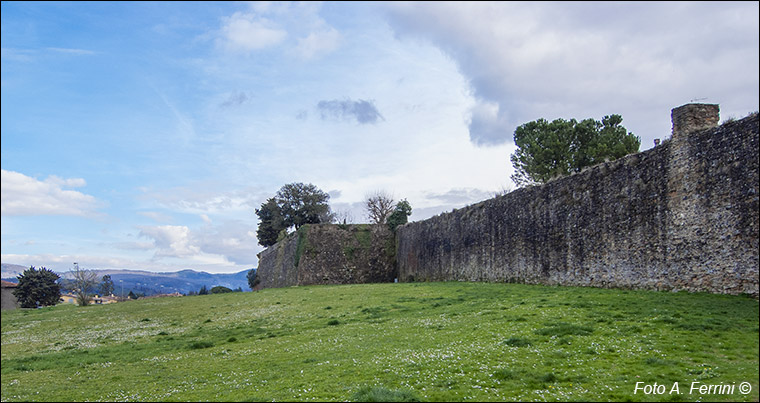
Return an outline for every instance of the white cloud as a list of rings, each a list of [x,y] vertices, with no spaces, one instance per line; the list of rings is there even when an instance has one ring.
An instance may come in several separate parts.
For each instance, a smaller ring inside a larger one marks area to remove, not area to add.
[[[221,43],[227,50],[248,52],[263,49],[277,45],[283,42],[287,36],[287,32],[281,28],[274,22],[253,13],[248,13],[236,12],[232,16],[223,18],[223,24],[221,30]]]
[[[212,222],[212,221],[209,217],[209,216],[205,214],[201,214],[200,216],[203,221],[207,224],[211,224]]]
[[[140,236],[152,238],[157,249],[155,258],[170,257],[176,257],[181,258],[199,255],[201,251],[195,240],[191,236],[188,226],[179,226],[165,225],[163,226],[141,226]]]
[[[243,265],[251,266],[256,260],[256,253],[262,249],[257,244],[255,234],[251,229],[251,225],[241,221],[228,221],[218,225],[212,225],[209,220],[206,225],[198,230],[192,230],[186,226],[174,226],[170,225],[158,226],[141,226],[139,235],[153,240],[153,246],[156,250],[154,257],[156,261],[164,259],[179,258],[200,264]],[[143,243],[134,243],[126,246],[137,247],[143,247]]]
[[[496,144],[510,141],[514,129],[521,124],[539,118],[601,118],[605,114],[619,113],[626,119],[623,124],[642,138],[642,147],[651,146],[651,139],[669,134],[669,110],[698,97],[708,97],[707,102],[720,103],[725,114],[756,109],[758,102],[758,4],[753,3],[589,3],[436,2],[432,3],[392,3],[388,7],[391,24],[401,37],[418,37],[430,41],[451,56],[468,79],[478,105],[472,111],[469,128],[471,140],[477,144]]]
[[[319,16],[320,4],[316,3],[304,2],[306,3],[252,3],[246,12],[235,12],[232,16],[222,18],[222,25],[218,33],[218,43],[224,50],[247,53],[282,45],[298,57],[305,60],[311,60],[330,53],[341,47],[342,35]]]
[[[173,221],[172,217],[166,214],[158,212],[152,211],[145,211],[143,212],[138,212],[137,214],[151,219],[159,223],[168,223]]]
[[[54,176],[49,176],[44,182],[17,172],[2,169],[2,197],[1,208],[3,216],[65,215],[76,216],[86,216],[94,214],[98,203],[94,197],[74,190],[65,190],[65,188],[82,187],[86,185],[85,180],[80,178],[64,179]]]
[[[312,59],[319,56],[330,53],[338,48],[342,39],[340,33],[330,26],[326,29],[309,33],[306,37],[298,39],[298,43],[296,47],[296,51],[303,59]]]
[[[271,196],[269,191],[256,188],[247,188],[229,191],[219,190],[213,183],[205,182],[196,182],[187,186],[168,189],[152,190],[145,189],[141,198],[157,204],[157,207],[168,209],[172,211],[190,214],[206,215],[204,221],[211,215],[219,215],[238,214],[242,212],[250,212],[252,216],[254,209],[259,207],[266,198]]]

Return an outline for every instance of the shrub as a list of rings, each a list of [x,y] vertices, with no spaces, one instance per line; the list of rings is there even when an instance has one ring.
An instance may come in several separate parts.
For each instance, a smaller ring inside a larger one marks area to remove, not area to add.
[[[557,381],[558,379],[555,374],[551,373],[547,373],[539,377],[539,379],[541,382],[548,383],[553,383]]]
[[[232,289],[222,286],[215,286],[210,289],[210,293],[214,294],[223,293],[228,293],[232,292]]]
[[[513,379],[517,377],[517,373],[515,371],[505,368],[501,368],[499,369],[498,369],[494,372],[493,377],[499,380],[508,380]]]
[[[205,341],[198,341],[190,344],[189,347],[191,349],[201,349],[213,347],[215,345],[211,342]]]
[[[514,347],[523,347],[532,345],[531,341],[530,340],[517,337],[511,337],[503,341],[503,344]]]

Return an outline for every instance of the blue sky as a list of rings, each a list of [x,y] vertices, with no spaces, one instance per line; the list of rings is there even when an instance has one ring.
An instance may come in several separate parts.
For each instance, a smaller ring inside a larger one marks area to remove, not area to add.
[[[379,189],[410,201],[414,221],[488,198],[511,185],[512,134],[517,125],[540,118],[596,118],[615,113],[623,115],[625,128],[642,138],[642,151],[670,134],[670,109],[693,100],[720,104],[722,118],[740,118],[758,109],[758,2],[650,3],[475,3],[427,2],[227,3],[223,2],[95,3],[2,2],[2,262],[66,271],[77,261],[81,267],[174,271],[188,268],[216,273],[241,271],[257,265],[256,217],[253,211],[287,182],[312,183],[331,195],[331,209],[362,223],[367,220],[360,204],[367,194]]]

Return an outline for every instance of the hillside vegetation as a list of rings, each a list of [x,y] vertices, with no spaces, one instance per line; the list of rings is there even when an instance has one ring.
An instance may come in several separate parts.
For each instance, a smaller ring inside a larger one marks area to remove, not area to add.
[[[100,306],[78,307],[72,305],[2,312],[2,401],[303,401],[310,400],[503,401],[507,400],[646,401],[758,401],[758,300],[737,296],[502,284],[451,282],[298,287],[239,293],[143,300]],[[736,385],[731,394],[689,392],[693,381],[705,385]],[[667,385],[664,394],[648,394],[635,389],[637,385]],[[752,391],[745,395],[738,390],[741,382],[749,382]],[[669,393],[677,381],[680,393]]]

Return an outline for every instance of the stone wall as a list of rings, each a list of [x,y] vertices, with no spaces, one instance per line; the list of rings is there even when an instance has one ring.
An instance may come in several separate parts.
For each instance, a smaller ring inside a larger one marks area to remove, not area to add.
[[[395,238],[387,226],[365,225],[343,225],[320,224],[304,226],[273,246],[259,253],[259,264],[257,275],[261,281],[260,287],[265,288],[321,284],[349,284],[383,282],[393,282],[396,276],[395,263]]]
[[[578,174],[558,179],[544,185],[519,189],[508,194],[399,228],[397,236],[399,281],[498,281],[545,284],[697,291],[758,295],[758,114],[714,128],[718,121],[718,105],[691,104],[673,109],[673,137],[653,149],[592,167]]]

